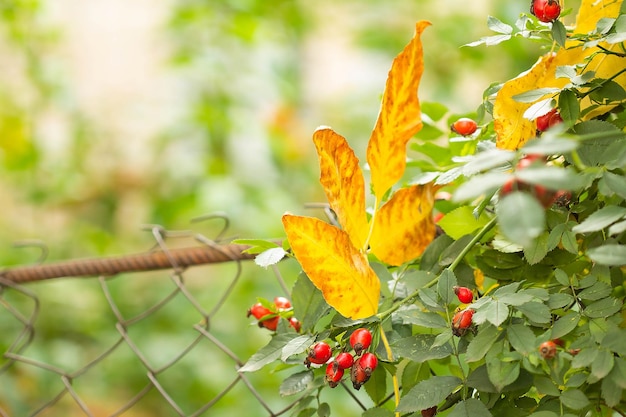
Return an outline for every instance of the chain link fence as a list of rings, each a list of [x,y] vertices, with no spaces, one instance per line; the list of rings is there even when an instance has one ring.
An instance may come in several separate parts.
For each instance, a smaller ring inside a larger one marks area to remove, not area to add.
[[[246,286],[241,281],[243,262],[252,256],[242,253],[244,246],[224,243],[220,240],[229,224],[224,218],[226,225],[215,240],[188,232],[170,232],[157,225],[149,228],[157,244],[151,251],[136,255],[25,266],[0,270],[0,346],[3,352],[0,361],[0,416],[183,416],[224,415],[219,406],[232,410],[254,406],[252,415],[279,416],[288,413],[301,398],[279,398],[276,384],[272,388],[273,395],[265,395],[269,383],[259,376],[237,372],[247,358],[241,354],[246,332],[263,332],[239,326],[225,318],[237,316],[245,321],[245,307],[229,303],[234,293]],[[191,247],[176,248],[170,247],[173,237],[194,238],[197,243]],[[288,289],[277,268],[263,279],[275,279],[277,288]],[[84,277],[78,278],[51,279],[59,277]]]

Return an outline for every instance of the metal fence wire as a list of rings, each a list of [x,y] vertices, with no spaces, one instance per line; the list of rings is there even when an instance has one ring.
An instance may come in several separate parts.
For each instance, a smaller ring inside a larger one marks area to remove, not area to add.
[[[215,320],[222,309],[234,308],[245,317],[245,307],[228,305],[242,274],[242,262],[252,256],[241,252],[245,246],[220,242],[229,220],[222,218],[226,225],[215,240],[187,232],[198,243],[191,247],[171,248],[171,238],[185,233],[168,231],[159,226],[149,227],[157,245],[151,251],[135,255],[34,265],[0,270],[0,344],[0,416],[122,416],[187,416],[216,415],[217,404],[224,401],[245,406],[240,397],[252,398],[258,409],[270,416],[282,416],[298,403],[298,397],[277,405],[262,395],[253,376],[237,372],[246,359],[237,355],[232,337],[225,340],[222,329],[215,330]],[[72,309],[75,302],[82,305],[69,320],[42,302],[38,287],[69,282],[90,285],[93,290],[62,296],[55,308]],[[202,286],[189,284],[187,279],[192,267],[206,264],[203,274],[217,274],[222,286],[219,292],[206,297]],[[190,370],[202,370],[213,389],[208,389],[187,376]],[[137,285],[129,294],[128,279],[132,271],[132,278],[147,273],[148,284]],[[100,324],[92,329],[78,329],[73,322],[89,323],[94,319]],[[272,274],[281,288],[287,288],[276,268]],[[66,279],[49,281],[58,277],[95,277],[86,280]],[[167,328],[167,335],[155,341],[155,332],[162,332]],[[230,328],[235,334],[234,341],[246,329]],[[58,339],[48,335],[39,332],[57,332]],[[90,314],[98,317],[81,317]]]

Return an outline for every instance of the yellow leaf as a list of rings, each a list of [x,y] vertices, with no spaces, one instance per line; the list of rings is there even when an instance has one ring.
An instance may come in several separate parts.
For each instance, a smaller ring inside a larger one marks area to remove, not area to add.
[[[535,65],[528,71],[505,83],[498,93],[494,105],[494,128],[497,135],[497,147],[505,149],[518,149],[527,141],[535,137],[536,123],[523,117],[524,112],[534,103],[523,103],[513,100],[513,96],[534,89],[549,87],[562,88],[570,81],[566,78],[556,78],[556,69],[560,66],[574,65],[582,63],[588,58],[599,51],[599,47],[583,48],[578,42],[569,40],[566,44],[566,48],[561,49],[555,54],[547,54],[541,57]],[[622,0],[583,0],[577,18],[576,25],[572,32],[576,34],[585,34],[594,29],[599,19],[603,17],[616,18],[619,14]],[[595,76],[599,78],[609,78],[615,74],[624,67],[623,58],[597,53],[585,67],[585,71],[595,71]],[[605,106],[587,114],[584,119],[592,118],[607,111],[611,108]],[[625,86],[626,78],[626,73],[613,80]],[[581,101],[581,111],[590,106],[591,103],[588,98]],[[601,45],[608,49],[616,49],[620,45]]]
[[[357,248],[363,248],[368,235],[368,223],[365,208],[365,188],[363,175],[356,156],[343,137],[329,128],[323,127],[316,130],[313,136],[313,140],[319,156],[320,172],[320,181],[325,191],[330,206],[336,214],[339,222],[350,238],[353,245]]]
[[[369,142],[367,150],[367,160],[371,170],[371,181],[374,194],[380,202],[383,196],[403,175],[406,164],[406,145],[409,139],[422,128],[420,105],[417,92],[424,67],[423,60],[423,50],[420,36],[424,30],[430,23],[426,21],[417,22],[415,36],[394,60],[387,79],[380,112]]]
[[[555,58],[555,54],[548,54],[541,57],[537,63],[528,71],[505,83],[498,93],[494,105],[493,113],[494,121],[494,129],[497,135],[496,144],[498,148],[507,149],[518,149],[527,141],[535,137],[536,133],[536,122],[523,117],[524,112],[533,104],[514,101],[513,96],[538,88],[547,87],[555,87],[560,88],[568,81],[564,78],[557,80],[554,76],[555,67],[553,63]]]
[[[344,316],[353,319],[358,319],[371,316],[377,313],[380,290],[380,281],[368,262],[366,255],[351,244],[349,236],[346,232],[315,218],[297,216],[285,214],[282,219],[289,243],[296,258],[305,272],[313,283],[322,293],[327,303]]]
[[[436,187],[428,185],[416,185],[398,190],[380,209],[375,215],[373,232],[370,241],[370,246],[372,253],[385,263],[396,266],[400,265],[421,255],[425,249],[435,236],[435,227],[432,217]]]

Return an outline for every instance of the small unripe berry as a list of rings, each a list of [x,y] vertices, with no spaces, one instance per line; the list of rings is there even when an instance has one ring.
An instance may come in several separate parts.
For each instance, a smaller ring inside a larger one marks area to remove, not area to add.
[[[347,352],[343,352],[339,354],[338,354],[335,359],[333,363],[338,367],[343,369],[347,369],[353,366],[354,360],[353,356],[349,353]]]
[[[351,334],[350,339],[350,344],[353,348],[357,356],[361,354],[362,351],[368,349],[371,344],[372,336],[369,330],[365,328],[358,328]]]
[[[451,130],[456,133],[463,136],[468,136],[474,133],[477,129],[477,124],[474,120],[467,118],[461,118],[456,121],[450,126]]]
[[[558,0],[531,0],[530,12],[536,16],[539,21],[546,23],[555,21],[559,16],[561,11],[561,7]]]
[[[555,342],[551,340],[544,342],[539,346],[539,352],[543,359],[551,359],[555,357],[557,352],[556,346],[557,348],[557,346]]]
[[[309,367],[311,363],[316,364],[325,364],[330,358],[332,354],[331,347],[325,342],[321,341],[316,343],[312,345],[304,362],[307,367]]]
[[[470,304],[473,300],[473,294],[471,290],[469,288],[465,287],[454,286],[453,289],[458,298],[461,303]]]
[[[472,309],[465,309],[458,312],[453,316],[452,323],[452,330],[453,334],[460,337],[466,334],[469,328],[471,327],[474,310]]]
[[[328,384],[331,388],[335,388],[339,384],[344,374],[344,369],[339,367],[335,367],[333,363],[327,365],[325,379]]]

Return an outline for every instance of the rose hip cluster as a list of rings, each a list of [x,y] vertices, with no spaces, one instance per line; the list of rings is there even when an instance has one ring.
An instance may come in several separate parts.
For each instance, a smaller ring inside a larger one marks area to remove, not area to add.
[[[346,369],[350,369],[350,378],[354,388],[359,390],[361,386],[368,381],[378,364],[378,360],[374,353],[366,352],[370,346],[372,341],[371,332],[365,328],[357,328],[351,335],[349,341],[351,346],[354,351],[354,355],[346,351],[342,351],[332,358],[332,350],[329,344],[323,341],[318,342],[311,346],[303,363],[308,367],[312,364],[322,365],[327,364],[325,375],[325,380],[331,388],[336,387],[341,381],[344,375]]]
[[[258,321],[258,326],[272,331],[276,331],[279,322],[283,314],[291,309],[291,303],[286,297],[274,297],[274,303],[268,307],[262,303],[258,302],[249,308],[247,312],[247,317],[254,316]],[[296,332],[300,332],[301,324],[294,316],[285,319],[287,319]]]
[[[452,330],[453,334],[459,337],[464,336],[472,327],[473,321],[472,321],[475,310],[471,308],[465,308],[456,312],[452,319]],[[453,289],[460,302],[464,304],[468,304],[472,302],[474,297],[473,291],[466,287],[454,286]]]
[[[550,190],[539,184],[531,185],[513,176],[505,182],[501,188],[499,196],[503,197],[515,191],[529,192],[534,195],[544,208],[548,208],[556,203],[566,205],[571,198],[571,194],[567,191],[563,190]],[[535,164],[546,164],[546,158],[542,155],[537,155],[531,154],[522,158],[517,164],[515,168],[516,171],[521,171]]]

